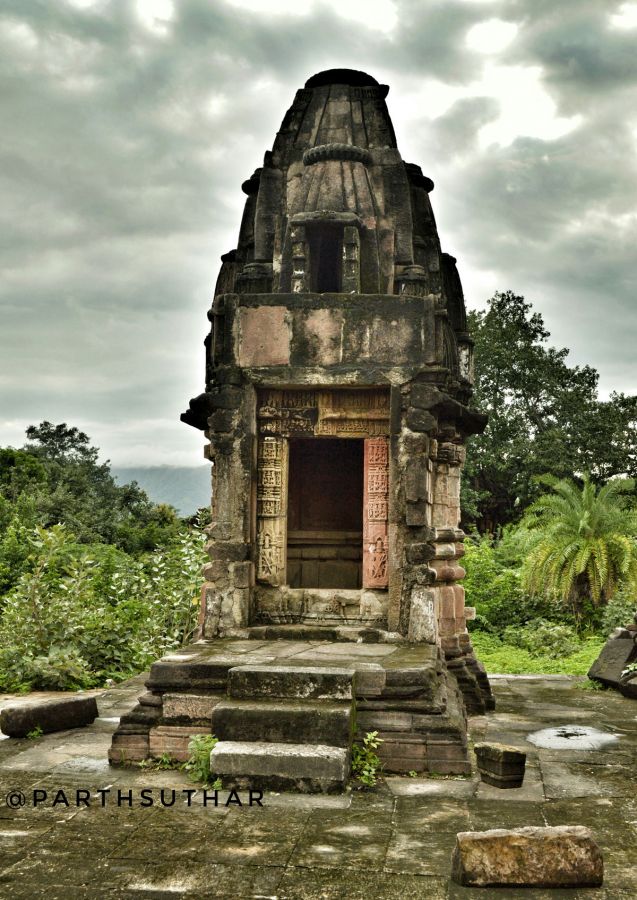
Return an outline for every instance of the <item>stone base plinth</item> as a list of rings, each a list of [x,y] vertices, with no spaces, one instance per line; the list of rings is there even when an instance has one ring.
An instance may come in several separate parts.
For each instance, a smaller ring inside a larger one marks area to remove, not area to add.
[[[466,736],[466,712],[458,682],[448,669],[443,651],[433,644],[416,644],[393,640],[385,631],[382,641],[372,643],[367,632],[326,629],[328,640],[315,628],[306,634],[291,626],[288,641],[284,626],[276,627],[277,639],[268,638],[270,629],[254,629],[252,638],[227,638],[197,642],[154,663],[147,684],[149,692],[141,697],[139,705],[120,721],[109,758],[117,765],[167,753],[178,759],[186,759],[188,741],[193,734],[223,731],[219,736],[224,741],[291,743],[310,745],[318,740],[308,723],[307,736],[298,738],[303,729],[282,727],[281,723],[295,721],[304,704],[325,705],[324,715],[319,709],[312,711],[318,729],[321,719],[335,718],[333,745],[348,750],[352,739],[362,741],[368,731],[377,731],[382,742],[378,751],[387,773],[426,772],[445,774],[467,774],[470,770]],[[342,728],[335,704],[344,703]],[[238,713],[249,708],[249,728]],[[295,770],[289,784],[304,782]],[[356,711],[349,726],[347,704]]]

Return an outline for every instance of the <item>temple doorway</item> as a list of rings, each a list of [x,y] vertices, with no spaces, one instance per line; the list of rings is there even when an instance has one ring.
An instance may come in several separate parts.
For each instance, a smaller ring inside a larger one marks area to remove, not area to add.
[[[363,482],[364,462],[364,441],[359,439],[326,438],[291,438],[289,446],[288,519],[287,550],[287,584],[294,588],[331,588],[356,589],[362,587]]]

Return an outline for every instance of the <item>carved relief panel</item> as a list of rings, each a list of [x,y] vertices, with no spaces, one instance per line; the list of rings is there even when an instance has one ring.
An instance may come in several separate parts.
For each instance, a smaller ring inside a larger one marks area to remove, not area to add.
[[[260,437],[258,445],[257,500],[257,569],[256,576],[259,581],[275,586],[285,584],[287,530],[286,526],[287,506],[288,445],[286,439],[271,437]]]
[[[389,391],[375,388],[374,390],[266,390],[260,392],[258,403],[258,433],[286,436],[321,436],[362,438],[389,434]]]
[[[363,588],[384,588],[388,586],[388,500],[389,478],[389,448],[388,439],[383,436],[365,439],[364,462],[363,554]]]

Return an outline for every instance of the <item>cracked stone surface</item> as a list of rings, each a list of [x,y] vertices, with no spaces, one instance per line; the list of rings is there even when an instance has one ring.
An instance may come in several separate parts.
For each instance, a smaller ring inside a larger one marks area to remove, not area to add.
[[[451,854],[458,831],[554,825],[584,825],[593,829],[605,859],[605,885],[598,889],[505,889],[507,900],[552,898],[620,900],[637,897],[637,796],[634,789],[637,758],[637,703],[616,693],[584,690],[581,678],[493,677],[498,712],[470,720],[472,741],[498,741],[522,748],[527,754],[526,778],[521,789],[501,790],[479,782],[478,777],[388,778],[374,791],[333,796],[264,794],[262,808],[224,804],[228,792],[219,792],[219,806],[204,805],[201,789],[186,803],[182,790],[195,790],[183,772],[111,768],[104,763],[117,718],[131,708],[143,689],[144,675],[99,696],[100,718],[87,728],[47,735],[37,740],[9,739],[0,741],[0,898],[176,898],[279,898],[285,900],[420,898],[454,900],[505,896],[501,891],[459,887],[449,881]],[[617,736],[613,744],[601,749],[543,749],[527,741],[530,734],[569,723]],[[32,798],[34,790],[47,793],[47,801],[35,809],[28,803],[16,810],[7,807],[6,794],[20,790]],[[153,792],[156,805],[142,809],[138,801],[143,787]],[[89,792],[90,806],[75,807],[76,790]],[[105,807],[100,805],[98,790],[111,790]],[[51,802],[60,789],[71,803]],[[124,806],[109,802],[120,790]],[[173,805],[158,805],[162,788],[166,802]],[[134,806],[126,802],[130,790]]]

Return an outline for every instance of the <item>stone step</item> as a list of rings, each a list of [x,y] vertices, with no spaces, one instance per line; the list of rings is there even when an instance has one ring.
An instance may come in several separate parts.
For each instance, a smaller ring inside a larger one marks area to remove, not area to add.
[[[261,742],[220,741],[211,752],[210,763],[212,772],[220,778],[225,789],[246,790],[298,790],[306,793],[335,792],[343,790],[349,777],[350,755],[347,749],[322,745]]]
[[[353,682],[355,673],[353,669],[328,667],[304,667],[265,665],[247,665],[231,668],[228,673],[228,694],[231,698],[242,699],[278,698],[283,699],[318,700],[352,700],[354,696]]]
[[[331,702],[327,701],[313,702],[294,700],[248,700],[228,699],[217,704],[212,713],[212,732],[221,741],[258,741],[262,742],[319,744],[347,748],[351,745],[354,722],[354,707],[352,702]]]

